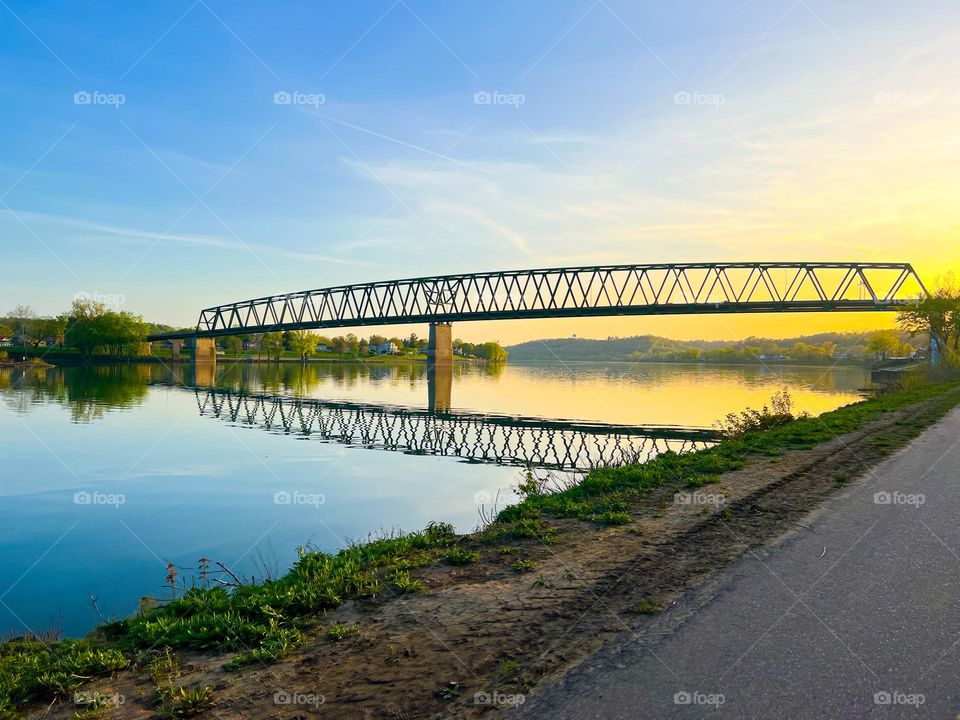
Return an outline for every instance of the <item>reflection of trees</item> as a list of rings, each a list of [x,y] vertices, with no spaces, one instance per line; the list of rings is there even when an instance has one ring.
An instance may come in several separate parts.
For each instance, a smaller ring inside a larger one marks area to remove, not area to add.
[[[425,363],[398,363],[394,364],[353,362],[339,363],[257,363],[251,362],[229,363],[218,365],[216,386],[240,391],[307,396],[320,385],[326,384],[349,389],[367,385],[397,387],[406,386],[415,390],[427,382],[427,367]],[[500,377],[506,366],[498,364],[476,364],[456,363],[453,367],[454,378],[479,374],[491,377]]]
[[[426,366],[421,363],[392,364],[334,363],[239,363],[225,366],[218,373],[216,386],[238,390],[283,394],[306,395],[322,384],[331,383],[338,387],[353,388],[363,385],[387,384],[391,385],[408,384],[413,388],[426,380]]]
[[[4,381],[4,402],[18,413],[28,413],[35,405],[56,403],[69,408],[73,422],[90,422],[101,417],[110,409],[126,408],[141,404],[148,391],[148,383],[157,378],[159,366],[149,365],[110,365],[106,366],[82,366],[41,370],[27,369],[2,373],[10,379]]]

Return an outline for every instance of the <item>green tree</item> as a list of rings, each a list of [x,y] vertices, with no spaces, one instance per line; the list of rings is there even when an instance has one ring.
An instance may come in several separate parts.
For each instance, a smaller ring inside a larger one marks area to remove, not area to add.
[[[262,351],[266,353],[268,357],[272,357],[279,359],[282,353],[284,347],[282,334],[278,332],[273,332],[264,334],[261,344]]]
[[[937,289],[927,297],[917,302],[915,306],[908,306],[898,313],[898,324],[911,338],[920,335],[925,335],[937,340],[942,352],[951,350],[955,353],[960,351],[960,287],[954,275],[951,273],[939,280]]]
[[[476,346],[476,355],[482,359],[492,363],[501,363],[506,361],[508,354],[506,350],[496,342],[487,342]]]
[[[893,330],[878,330],[869,335],[867,341],[867,347],[868,351],[874,354],[876,358],[881,360],[885,359],[889,356],[895,354],[900,345],[900,340],[897,331]]]
[[[223,339],[223,343],[224,349],[228,352],[236,354],[243,350],[243,340],[240,336],[232,335],[233,336],[228,336]]]
[[[127,312],[116,312],[107,310],[104,304],[92,300],[78,299],[73,302],[71,314],[65,333],[66,342],[87,356],[97,351],[117,355],[127,352],[137,352],[148,334],[148,326],[140,317]]]
[[[305,360],[315,352],[317,343],[316,336],[308,330],[298,330],[290,333],[290,341],[291,349],[297,353],[302,361]]]
[[[345,337],[346,348],[352,357],[357,357],[359,353],[359,339],[355,334],[351,333]]]

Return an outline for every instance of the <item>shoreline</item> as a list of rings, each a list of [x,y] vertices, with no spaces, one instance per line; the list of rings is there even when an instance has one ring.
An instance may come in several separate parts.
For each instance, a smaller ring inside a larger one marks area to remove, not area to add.
[[[234,595],[275,606],[279,627],[256,617],[240,645],[224,644],[225,627],[206,638],[206,655],[189,633],[161,630],[163,617],[179,617],[188,606],[181,600],[145,615],[105,626],[80,643],[121,655],[92,676],[127,667],[115,677],[92,682],[85,687],[124,694],[127,703],[107,710],[103,717],[141,718],[156,688],[142,648],[172,646],[184,663],[173,679],[179,687],[211,687],[218,717],[269,717],[278,710],[270,697],[257,697],[255,687],[323,694],[325,717],[387,717],[377,696],[388,688],[405,718],[455,711],[470,716],[485,709],[471,703],[477,691],[522,695],[595,649],[603,638],[623,627],[608,627],[611,613],[643,620],[704,577],[752,547],[789,529],[797,518],[960,403],[960,385],[950,384],[887,394],[840,408],[815,419],[800,419],[684,456],[663,455],[645,464],[593,471],[581,484],[551,495],[532,481],[521,486],[527,498],[505,510],[482,532],[458,536],[442,524],[405,538],[386,538],[333,555],[309,554],[273,586],[233,588]],[[724,497],[723,504],[676,503],[674,493]],[[322,687],[298,673],[298,667],[314,667],[325,679]],[[76,708],[66,702],[52,707],[50,717],[69,717]],[[611,606],[604,619],[591,612],[600,597]],[[223,591],[212,591],[224,611],[234,606]],[[565,624],[587,617],[566,639]],[[756,517],[761,503],[780,510]],[[732,530],[739,542],[717,542]],[[336,573],[348,565],[353,568],[349,580]],[[304,598],[306,589],[321,593],[313,602]]]

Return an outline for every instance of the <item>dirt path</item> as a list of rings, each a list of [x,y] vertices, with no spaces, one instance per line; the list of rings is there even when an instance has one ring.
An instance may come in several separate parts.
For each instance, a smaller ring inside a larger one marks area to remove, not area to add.
[[[654,492],[635,508],[636,521],[607,530],[576,521],[559,521],[560,543],[511,542],[512,554],[490,547],[480,563],[459,568],[436,565],[418,573],[427,590],[359,607],[351,604],[327,615],[321,624],[360,622],[360,631],[339,641],[316,637],[279,664],[229,672],[220,669],[225,657],[182,656],[184,670],[178,685],[208,685],[214,689],[213,718],[386,718],[477,717],[529,694],[538,682],[572,667],[613,635],[642,625],[643,618],[753,547],[797,528],[802,517],[849,479],[856,478],[943,414],[943,399],[934,399],[888,415],[861,430],[815,448],[771,458],[756,458],[740,470],[723,475],[719,484],[702,487],[699,493],[724,495],[724,504],[679,504],[667,490]],[[101,714],[108,718],[155,717],[151,700],[156,685],[144,674],[125,673],[113,681],[92,685],[95,689],[124,696],[126,702]],[[537,568],[521,574],[510,567],[519,558],[533,560]],[[50,717],[72,717],[75,708],[63,706],[42,713]]]

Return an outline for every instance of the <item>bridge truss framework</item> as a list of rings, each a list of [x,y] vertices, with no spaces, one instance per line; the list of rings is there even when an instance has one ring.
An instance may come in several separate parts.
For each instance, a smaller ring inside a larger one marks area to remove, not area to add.
[[[284,294],[231,303],[202,310],[195,330],[156,336],[150,339],[207,337],[292,330],[415,323],[446,323],[481,320],[640,315],[835,311],[890,311],[919,300],[927,292],[910,263],[837,263],[783,262],[779,263],[710,263],[619,265],[490,272],[427,277],[349,285]]]

